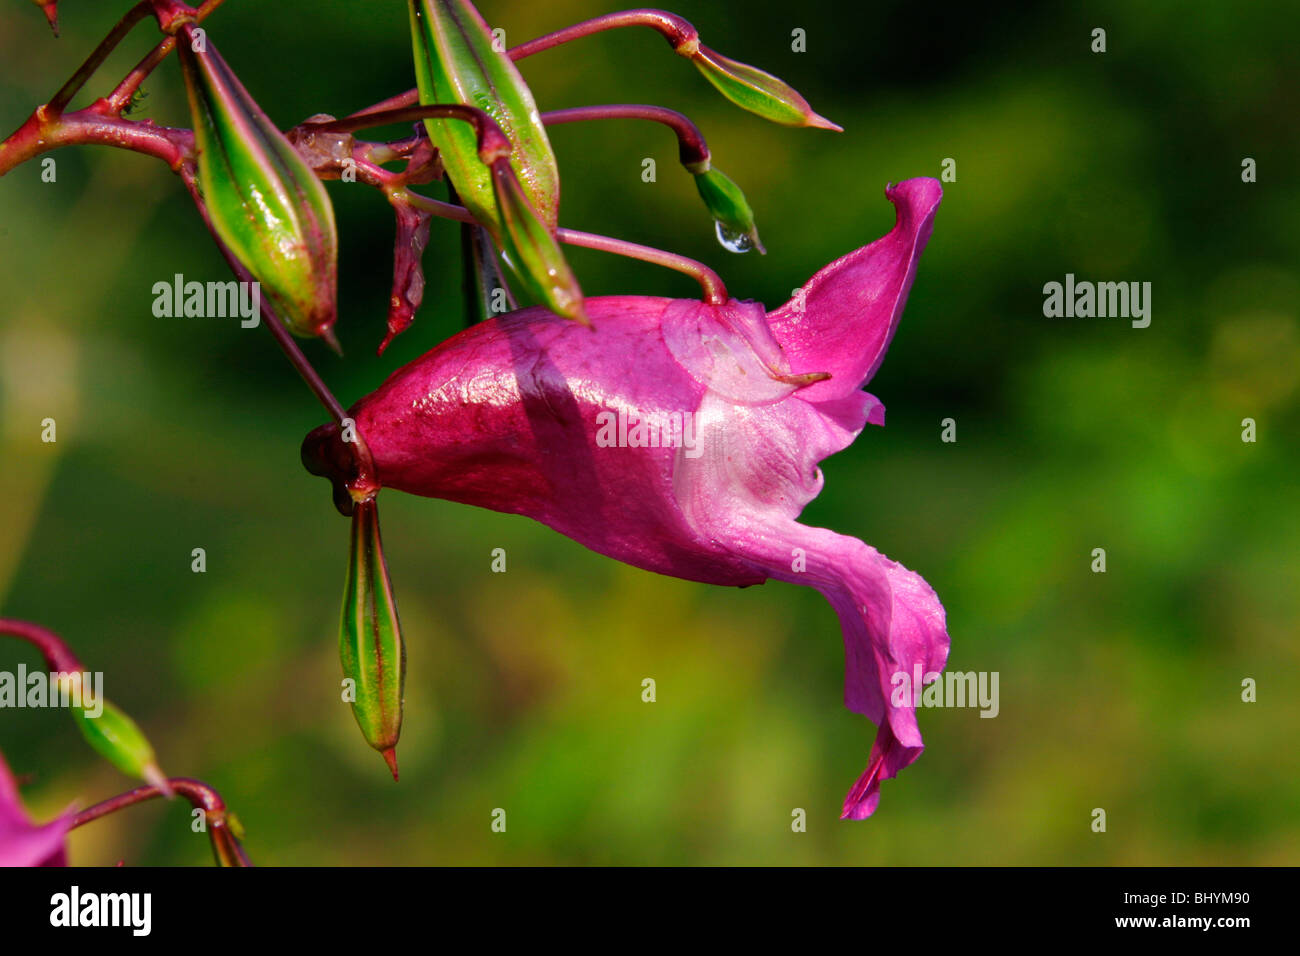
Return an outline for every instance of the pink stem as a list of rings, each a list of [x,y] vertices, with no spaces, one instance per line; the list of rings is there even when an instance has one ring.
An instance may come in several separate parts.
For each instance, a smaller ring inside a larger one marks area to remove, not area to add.
[[[227,808],[218,791],[197,779],[176,777],[167,781],[170,789],[186,798],[196,808],[204,811],[210,839],[218,862],[226,866],[252,866],[251,862],[230,827]],[[170,796],[156,785],[146,785],[105,800],[77,813],[69,829],[74,829],[118,811],[160,796]]]
[[[660,32],[675,50],[698,42],[698,30],[683,18],[666,11],[654,9],[633,9],[600,16],[526,42],[506,51],[513,62],[573,40],[607,30],[632,26],[645,26]],[[353,116],[416,104],[419,99],[418,89],[411,89],[353,114]]]
[[[0,144],[0,177],[18,165],[52,149],[70,145],[102,145],[131,150],[163,160],[174,171],[180,170],[192,144],[192,133],[188,130],[160,127],[148,122],[125,120],[113,114],[106,101],[100,100],[85,109],[69,114],[50,114],[47,107],[40,107],[10,136]]]
[[[50,671],[54,673],[80,673],[85,669],[76,655],[58,635],[47,629],[31,623],[16,619],[0,618],[0,634],[8,635],[25,641],[36,647],[42,655]]]
[[[601,235],[562,228],[557,230],[557,238],[569,244],[625,256],[658,265],[693,277],[701,284],[704,301],[710,304],[725,304],[728,300],[728,293],[721,279],[715,272],[696,260],[655,248]]]
[[[155,785],[145,785],[100,802],[77,813],[70,828],[75,829],[118,811],[164,794]],[[189,778],[170,778],[169,782],[175,792],[185,797],[192,805],[209,813],[223,813],[227,807],[217,791],[200,781]]]
[[[161,19],[183,15],[191,9],[172,0],[142,0],[119,21],[91,55],[46,105],[37,108],[18,130],[0,144],[0,176],[27,160],[48,150],[67,145],[107,145],[143,153],[164,160],[174,171],[178,171],[192,142],[192,134],[186,130],[159,128],[153,124],[124,120],[119,116],[146,77],[174,49],[175,37],[163,39],[123,80],[108,98],[98,100],[85,109],[69,115],[62,114],[68,104],[126,35],[152,11]],[[225,0],[207,0],[192,16],[201,22]]]
[[[157,44],[122,80],[107,99],[114,111],[120,113],[130,102],[134,94],[150,74],[174,49],[177,39],[173,36],[169,36]],[[195,22],[202,22],[226,0],[206,0],[194,13]]]
[[[174,49],[175,37],[164,39],[128,75],[108,99],[100,99],[85,109],[65,116],[60,112],[133,26],[152,10],[165,30],[175,21],[203,20],[225,0],[207,0],[196,10],[177,0],[142,0],[123,18],[48,105],[38,107],[19,129],[0,143],[0,176],[35,156],[61,146],[98,144],[128,149],[159,158],[181,176],[228,263],[245,282],[253,279],[217,238],[186,163],[193,147],[193,133],[188,130],[155,127],[153,123],[124,120],[118,115],[147,75]],[[347,414],[264,299],[261,308],[271,331],[283,352],[330,414],[340,422]],[[506,138],[487,115],[467,107],[446,108],[481,114],[482,120],[470,119],[479,131],[480,142],[510,149]],[[362,449],[362,461],[369,462],[369,454]]]
[[[579,107],[546,112],[540,116],[546,126],[585,121],[616,119],[633,119],[657,122],[671,128],[678,138],[680,162],[686,167],[710,162],[710,151],[700,130],[688,117],[678,111],[650,105],[617,104]]]
[[[642,8],[617,12],[597,17],[526,42],[510,49],[508,53],[512,60],[518,60],[573,40],[607,30],[633,26],[645,26],[660,32],[675,50],[698,39],[698,32],[695,27],[682,17],[664,10]]]
[[[148,16],[152,8],[149,0],[141,0],[124,15],[92,53],[49,102],[47,109],[54,115],[59,114],[130,31],[140,22]]]
[[[475,127],[479,157],[485,164],[500,156],[508,156],[513,148],[511,142],[493,118],[481,109],[459,104],[431,104],[381,110],[371,109],[342,119],[303,125],[306,129],[339,133],[350,133],[363,129],[433,118],[449,118],[463,120]]]

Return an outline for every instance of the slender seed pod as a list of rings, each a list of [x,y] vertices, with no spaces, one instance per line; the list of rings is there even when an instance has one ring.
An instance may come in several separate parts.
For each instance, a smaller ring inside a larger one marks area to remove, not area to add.
[[[486,23],[469,0],[409,0],[415,70],[421,104],[453,103],[479,108],[495,121],[511,145],[508,158],[485,156],[473,128],[460,120],[434,118],[424,120],[428,135],[438,150],[446,175],[462,203],[490,235],[523,287],[554,313],[585,323],[582,292],[555,238],[558,220],[559,188],[558,167],[532,93],[504,49],[496,46]]]
[[[691,59],[706,79],[728,99],[745,110],[782,125],[821,128],[839,132],[842,128],[813,111],[804,97],[782,80],[760,69],[727,57],[696,41],[684,44],[676,49],[678,53]]]
[[[458,103],[482,109],[494,119],[512,145],[511,163],[540,219],[552,230],[558,225],[559,168],[530,89],[503,49],[496,49],[487,24],[469,0],[409,0],[415,69],[421,104]],[[438,148],[444,168],[462,203],[501,243],[500,223],[490,169],[480,158],[473,129],[458,120],[429,119],[424,122],[432,143]]]
[[[368,744],[383,755],[396,781],[398,774],[395,748],[401,732],[406,653],[382,544],[376,501],[373,497],[356,503],[352,517],[350,561],[345,583],[340,630],[340,655],[345,678],[353,682],[352,711]]]

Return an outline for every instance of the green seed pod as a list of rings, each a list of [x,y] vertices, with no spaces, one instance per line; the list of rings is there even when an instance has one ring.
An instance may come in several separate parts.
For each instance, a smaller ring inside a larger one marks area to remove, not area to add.
[[[155,785],[169,796],[172,791],[158,766],[154,749],[137,724],[116,705],[104,699],[99,716],[90,716],[85,712],[93,707],[72,707],[71,711],[78,728],[91,747],[126,775],[138,778]],[[80,682],[80,674],[62,674],[59,680],[70,683]],[[83,696],[83,703],[90,704]]]
[[[703,169],[688,167],[694,174],[696,187],[714,219],[719,242],[729,251],[743,253],[755,248],[763,255],[765,250],[759,238],[752,210],[740,188],[728,177],[714,167],[709,166]]]
[[[501,156],[491,166],[497,202],[503,224],[503,249],[506,261],[528,291],[556,314],[588,326],[592,324],[586,315],[582,293],[553,232],[538,220],[509,162]]]
[[[425,119],[425,124],[451,184],[462,203],[491,236],[520,282],[538,301],[561,316],[585,322],[581,291],[555,238],[558,219],[559,169],[531,92],[504,49],[498,49],[484,20],[469,0],[409,0],[415,69],[421,104],[457,104],[475,107],[490,115],[511,145],[508,160],[482,154],[473,126],[457,119]]]
[[[842,128],[816,113],[799,93],[780,79],[757,68],[726,57],[701,44],[684,44],[677,52],[690,58],[707,80],[728,99],[743,109],[782,125],[820,128],[838,131]]]
[[[558,224],[559,168],[530,89],[504,50],[495,48],[493,38],[484,20],[469,0],[409,0],[415,69],[421,105],[457,103],[481,109],[494,119],[512,145],[511,162],[537,215],[552,231]],[[501,224],[490,170],[479,156],[473,128],[459,120],[429,119],[424,121],[431,140],[439,152],[444,169],[462,202],[501,246]]]
[[[354,682],[353,713],[368,744],[383,755],[396,780],[398,775],[395,749],[401,730],[406,654],[396,605],[383,552],[376,500],[369,498],[356,504],[352,518],[350,562],[345,584],[340,627],[340,653],[344,676]]]
[[[301,336],[321,336],[332,342],[337,300],[337,234],[332,206],[322,182],[252,98],[203,34],[196,34],[192,25],[184,26],[176,39],[193,119],[197,157],[197,185],[215,234],[260,285],[262,292],[290,330]]]

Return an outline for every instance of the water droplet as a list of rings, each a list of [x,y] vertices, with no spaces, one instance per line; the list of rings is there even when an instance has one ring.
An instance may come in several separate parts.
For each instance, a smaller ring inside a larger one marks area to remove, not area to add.
[[[755,247],[751,235],[733,230],[727,227],[720,221],[715,220],[715,230],[718,241],[724,248],[731,252],[741,254],[751,251]]]

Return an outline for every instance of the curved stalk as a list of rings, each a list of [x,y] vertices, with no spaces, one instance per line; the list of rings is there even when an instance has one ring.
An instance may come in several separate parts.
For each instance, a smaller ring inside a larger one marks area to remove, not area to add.
[[[176,777],[166,780],[170,790],[186,798],[192,806],[204,812],[210,840],[217,862],[223,866],[252,867],[251,863],[231,825],[231,816],[221,796],[215,789],[196,779]],[[160,786],[146,785],[105,800],[77,813],[74,817],[70,829],[75,829],[118,811],[161,796],[169,796]]]
[[[692,44],[698,44],[698,30],[683,18],[667,11],[652,9],[634,9],[600,16],[545,35],[506,50],[511,60],[516,61],[573,40],[607,30],[633,26],[644,26],[655,30],[665,37],[674,50],[690,49]],[[410,89],[355,113],[351,117],[418,104],[418,89]]]
[[[611,253],[654,264],[691,276],[701,285],[704,301],[714,305],[728,302],[728,293],[720,277],[704,264],[684,256],[624,240],[560,227],[555,235],[563,243]],[[437,216],[465,223],[475,223],[473,216],[465,208],[420,195],[403,187],[390,192],[390,200],[394,202],[406,202]]]
[[[680,161],[685,166],[710,162],[710,151],[701,131],[686,115],[670,109],[649,105],[625,104],[613,104],[570,108],[546,112],[540,117],[546,126],[586,121],[614,119],[632,119],[656,122],[666,126],[674,132],[678,140]]]
[[[0,635],[7,635],[25,641],[38,649],[44,659],[49,670],[54,673],[79,673],[85,670],[80,660],[67,644],[54,632],[35,624],[22,620],[7,618],[0,618]]]

